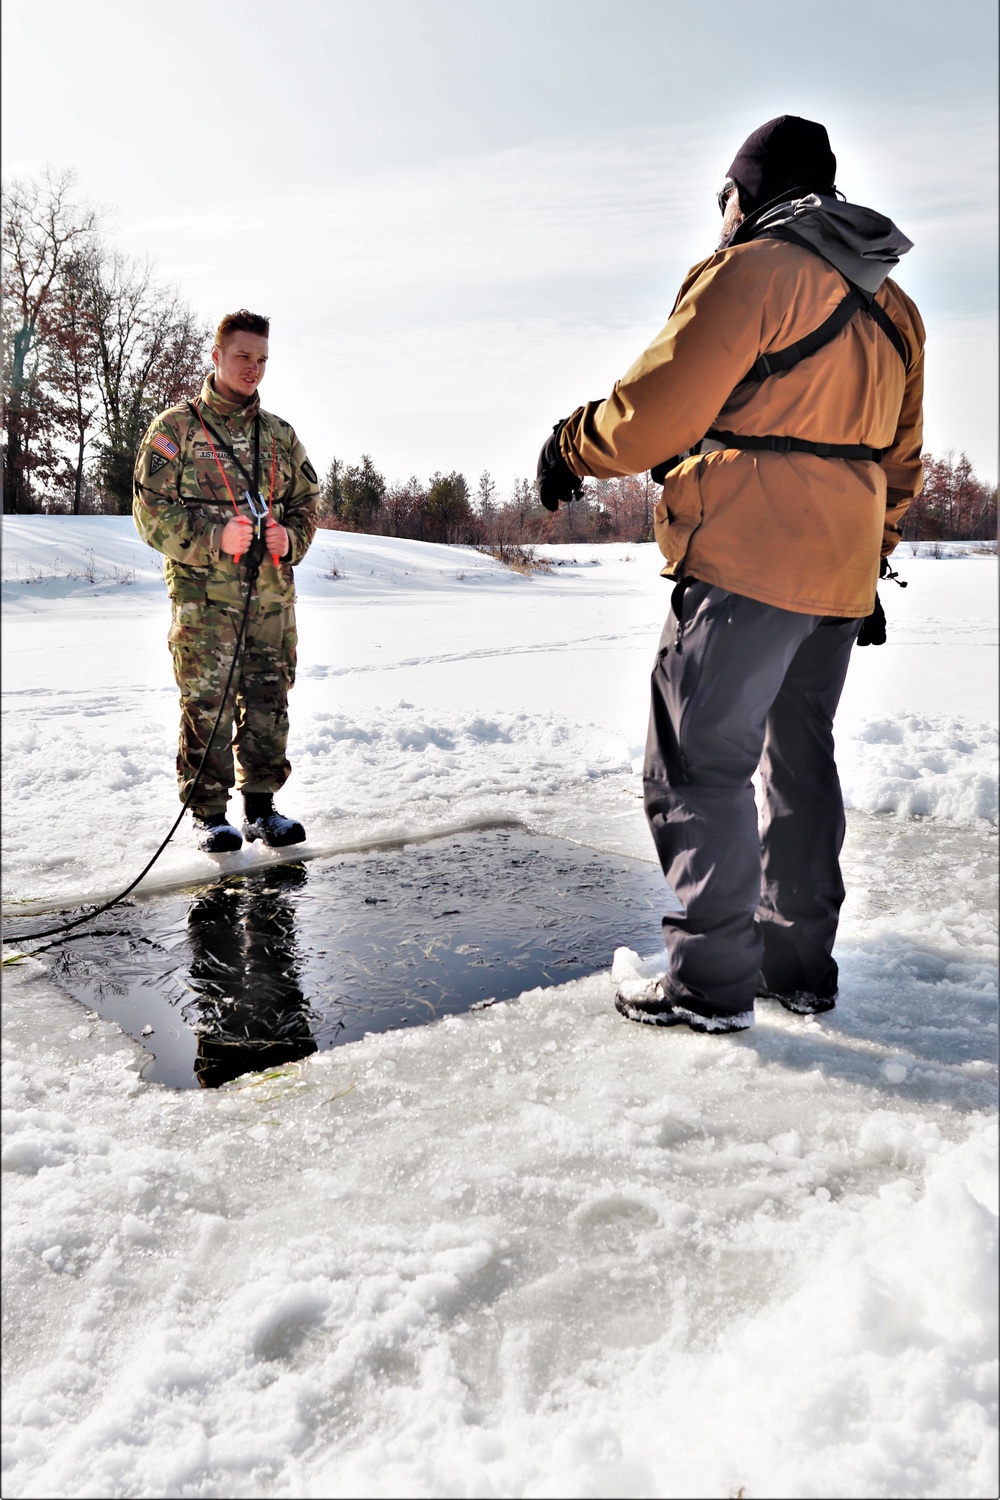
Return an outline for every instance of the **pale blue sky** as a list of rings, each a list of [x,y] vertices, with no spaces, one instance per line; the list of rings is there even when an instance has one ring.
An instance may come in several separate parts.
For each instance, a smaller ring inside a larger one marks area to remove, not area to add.
[[[618,0],[617,5],[513,0],[284,0],[214,0],[188,11],[138,0],[6,0],[3,27],[4,173],[73,165],[83,193],[116,207],[108,227],[127,250],[151,254],[207,321],[243,303],[273,318],[265,403],[297,425],[318,466],[369,451],[390,478],[459,467],[473,481],[488,466],[506,488],[529,472],[550,425],[582,400],[604,394],[665,320],[683,271],[712,248],[720,226],[714,195],[739,142],[763,120],[785,111],[824,121],[839,159],[838,183],[849,197],[890,214],[917,245],[896,277],[919,302],[928,327],[927,447],[966,447],[983,473],[996,476],[996,261],[997,11],[993,0],[820,4],[805,0]]]

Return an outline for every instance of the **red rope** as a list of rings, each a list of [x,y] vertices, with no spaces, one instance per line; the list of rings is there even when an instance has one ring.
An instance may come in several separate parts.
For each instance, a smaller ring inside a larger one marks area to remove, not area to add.
[[[239,508],[228,482],[214,443],[202,418],[200,412],[195,409],[211,453],[214,458],[224,484],[237,516],[240,515]]]
[[[213,441],[199,411],[195,408],[207,442],[237,516],[240,516],[239,506],[230,487]],[[272,514],[276,467],[276,439],[272,431],[272,461],[269,486],[268,517]],[[271,553],[271,559],[276,569],[280,567],[280,559],[277,553]],[[242,554],[234,554],[234,563],[238,565]]]
[[[274,433],[272,431],[272,462],[269,489],[268,510],[268,516],[271,517],[274,490],[276,463],[276,441]],[[280,568],[280,559],[277,553],[272,553],[271,558],[276,569]]]

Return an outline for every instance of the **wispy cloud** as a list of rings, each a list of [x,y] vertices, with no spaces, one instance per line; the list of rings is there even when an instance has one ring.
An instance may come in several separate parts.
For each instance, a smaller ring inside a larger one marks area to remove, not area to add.
[[[46,9],[11,0],[5,20],[7,147],[28,169],[75,151],[84,190],[122,205],[117,238],[131,252],[152,257],[208,322],[242,304],[272,315],[272,356],[265,398],[303,430],[318,462],[368,449],[389,472],[490,465],[504,482],[528,471],[550,423],[582,399],[603,393],[666,319],[683,272],[714,246],[720,225],[713,195],[742,136],[782,109],[823,119],[830,129],[845,192],[890,214],[916,243],[898,277],[923,308],[931,337],[927,426],[995,466],[996,420],[982,400],[996,301],[996,125],[986,65],[971,44],[994,34],[971,10],[878,0],[879,27],[905,37],[905,67],[857,49],[871,6],[845,0],[832,33],[824,10],[780,0],[653,4],[624,0],[611,27],[598,0],[546,0],[546,5],[326,4],[295,0],[282,12],[280,47],[265,0],[221,0],[200,14],[195,66],[142,72],[135,59],[161,54],[160,24],[149,7],[95,0],[86,8],[55,0]],[[223,76],[261,78],[261,100],[247,104],[214,82]],[[149,147],[164,127],[166,93],[178,141]],[[963,357],[944,354],[963,316]],[[870,75],[869,54],[886,64]]]

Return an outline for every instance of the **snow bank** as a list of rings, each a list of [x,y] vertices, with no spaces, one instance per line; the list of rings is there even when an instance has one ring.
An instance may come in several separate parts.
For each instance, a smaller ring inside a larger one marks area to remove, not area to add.
[[[893,566],[912,557],[940,560],[956,560],[966,558],[979,558],[997,555],[997,540],[987,541],[913,541],[900,543],[893,555]]]
[[[163,557],[140,539],[130,517],[76,516],[3,517],[3,566],[4,602],[8,608],[42,599],[106,598],[127,587],[135,595],[145,593],[163,581]],[[473,549],[321,530],[307,557],[296,567],[297,591],[326,597],[335,589],[340,597],[378,588],[404,587],[409,591],[436,591],[466,582],[472,585],[499,581],[509,588],[513,576],[487,555]]]

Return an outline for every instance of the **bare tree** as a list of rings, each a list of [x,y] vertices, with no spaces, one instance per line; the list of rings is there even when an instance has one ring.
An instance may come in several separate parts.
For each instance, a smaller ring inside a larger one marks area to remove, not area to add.
[[[69,260],[93,244],[100,217],[98,210],[73,198],[75,175],[70,169],[57,174],[47,170],[39,180],[13,180],[2,192],[3,311],[4,473],[3,511],[24,512],[34,510],[33,477],[38,470],[40,479],[53,472],[59,460],[55,438],[67,417],[59,398],[59,379],[52,367],[51,327],[62,275]]]
[[[638,539],[644,542],[653,540],[654,535],[653,524],[655,507],[662,492],[662,486],[656,484],[652,477],[651,473],[648,471],[635,477],[641,491],[643,512],[642,536]]]
[[[929,453],[923,455],[924,480],[922,493],[914,500],[903,518],[902,533],[907,540],[992,540],[996,538],[997,520],[997,488],[978,477],[968,456],[963,452],[957,456],[949,449],[940,459]]]
[[[171,290],[156,285],[150,268],[102,245],[98,235],[100,215],[97,209],[73,200],[74,173],[48,171],[36,180],[11,182],[3,191],[3,263],[4,510],[29,511],[54,502],[53,491],[70,492],[74,514],[82,511],[87,447],[97,438],[98,484],[119,512],[127,512],[131,504],[131,471],[142,433],[156,411],[197,390],[208,361],[208,333]]]
[[[96,351],[95,333],[89,313],[88,289],[92,275],[93,250],[89,247],[66,262],[50,320],[54,369],[65,399],[65,425],[72,428],[74,452],[67,464],[72,483],[72,514],[82,513],[85,456],[99,402],[93,379]]]
[[[191,311],[171,291],[156,284],[150,264],[135,262],[116,250],[104,251],[92,259],[87,295],[94,344],[94,379],[100,400],[102,436],[99,446],[99,472],[102,485],[120,513],[127,514],[131,507],[132,471],[142,434],[157,411],[197,392],[208,363],[209,330],[199,325]]]
[[[515,513],[519,526],[523,529],[525,521],[530,514],[538,509],[539,503],[536,483],[526,478],[522,478],[514,483],[509,505]]]
[[[588,482],[588,492],[597,506],[591,522],[595,541],[641,542],[651,540],[656,486],[647,473]]]
[[[380,528],[383,534],[394,537],[405,537],[420,540],[424,539],[425,530],[427,491],[416,476],[411,476],[405,484],[395,484],[387,488],[384,498],[380,518]]]

